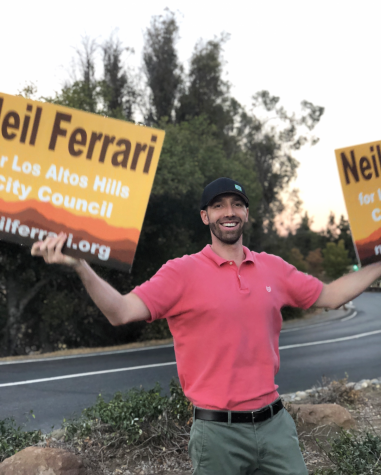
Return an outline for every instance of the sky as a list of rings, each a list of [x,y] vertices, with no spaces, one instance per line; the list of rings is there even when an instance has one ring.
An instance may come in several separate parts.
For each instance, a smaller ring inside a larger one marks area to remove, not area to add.
[[[237,0],[233,2],[160,0],[139,2],[112,0],[103,3],[86,0],[58,2],[39,0],[33,2],[16,0],[1,5],[2,24],[0,30],[0,92],[15,94],[31,81],[37,85],[39,96],[48,96],[59,90],[69,77],[70,65],[84,35],[102,42],[115,32],[126,47],[132,47],[136,53],[130,59],[135,66],[141,65],[143,36],[152,16],[162,14],[166,7],[177,13],[180,29],[178,48],[180,60],[188,65],[194,46],[199,39],[209,40],[225,31],[231,35],[225,47],[226,77],[232,85],[232,95],[245,106],[250,107],[252,95],[264,89],[281,98],[282,104],[290,111],[298,111],[302,99],[324,107],[326,111],[314,132],[321,140],[313,147],[305,147],[295,155],[300,162],[297,181],[293,185],[299,188],[304,210],[313,218],[313,229],[320,230],[326,225],[330,211],[347,216],[334,154],[335,149],[381,139],[380,115],[381,105],[380,81],[378,72],[380,47],[379,30],[381,4],[380,0],[322,0],[318,1],[292,0]]]

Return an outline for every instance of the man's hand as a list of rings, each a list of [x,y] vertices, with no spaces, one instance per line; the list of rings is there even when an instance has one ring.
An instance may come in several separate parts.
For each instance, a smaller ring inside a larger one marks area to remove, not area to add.
[[[76,271],[93,301],[108,319],[113,326],[122,325],[134,321],[138,321],[147,320],[151,315],[149,310],[143,301],[136,295],[133,292],[123,296],[115,289],[97,275],[83,259],[77,259],[63,254],[62,249],[67,237],[66,233],[61,233],[56,237],[49,237],[42,241],[37,242],[33,244],[31,252],[32,256],[42,256],[47,264],[63,264],[72,267]]]
[[[66,241],[67,237],[66,233],[61,232],[57,237],[48,237],[43,241],[39,241],[34,243],[31,250],[31,254],[34,256],[39,256],[43,257],[46,263],[51,264],[61,264],[69,266],[75,268],[79,266],[81,261],[80,260],[63,254],[62,249]]]

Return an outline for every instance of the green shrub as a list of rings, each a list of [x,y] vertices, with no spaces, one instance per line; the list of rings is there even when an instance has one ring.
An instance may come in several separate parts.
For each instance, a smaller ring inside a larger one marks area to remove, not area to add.
[[[330,440],[330,449],[323,448],[319,441],[318,442],[321,448],[334,466],[334,468],[328,469],[319,469],[314,475],[381,475],[381,437],[375,434],[354,432],[353,433],[342,431],[338,439]]]
[[[324,260],[323,261],[323,267],[328,277],[336,279],[347,273],[348,267],[350,265],[350,261],[348,257],[348,252],[345,248],[343,240],[340,240],[337,244],[332,242],[327,243],[326,247],[323,251]]]
[[[303,316],[303,310],[299,308],[287,306],[281,309],[281,311],[282,317],[284,321],[289,320],[300,318]]]
[[[116,393],[110,401],[106,402],[100,394],[95,405],[84,410],[80,418],[75,420],[64,423],[66,431],[66,439],[69,440],[75,437],[80,439],[90,436],[93,429],[98,423],[105,424],[109,427],[109,432],[122,432],[125,436],[127,443],[133,443],[144,436],[143,431],[151,433],[153,428],[156,435],[167,435],[167,427],[168,423],[186,422],[191,416],[191,407],[189,402],[185,397],[180,386],[175,380],[170,383],[170,397],[161,395],[161,388],[158,383],[151,390],[139,389],[132,389],[124,394],[120,392]]]
[[[40,431],[23,431],[21,427],[17,426],[13,418],[8,418],[0,421],[0,462],[7,458],[12,456],[21,450],[29,446],[36,444],[42,440],[42,436]]]

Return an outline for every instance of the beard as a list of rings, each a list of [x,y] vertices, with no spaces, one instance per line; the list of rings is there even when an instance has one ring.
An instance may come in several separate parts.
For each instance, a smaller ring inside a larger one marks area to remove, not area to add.
[[[243,224],[241,221],[236,229],[231,229],[227,228],[226,231],[222,231],[219,225],[218,221],[215,223],[209,223],[209,227],[214,236],[218,238],[222,243],[231,245],[237,243],[243,233]]]

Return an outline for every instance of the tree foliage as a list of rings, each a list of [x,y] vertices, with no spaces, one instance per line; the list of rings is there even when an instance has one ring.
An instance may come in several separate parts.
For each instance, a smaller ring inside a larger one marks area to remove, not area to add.
[[[205,42],[201,40],[197,43],[192,56],[186,85],[182,94],[179,99],[179,106],[177,110],[177,120],[180,122],[194,118],[202,115],[206,117],[209,123],[214,124],[220,133],[226,133],[228,129],[233,123],[236,101],[230,97],[230,86],[228,82],[223,79],[223,61],[222,57],[223,45],[227,38],[223,35],[221,38],[212,40]]]
[[[176,47],[179,28],[174,14],[167,10],[164,15],[156,16],[152,18],[150,27],[146,29],[145,38],[145,42],[143,55],[144,69],[146,75],[149,92],[149,104],[146,117],[149,122],[158,123],[160,119],[165,118],[171,121],[175,103],[182,80],[182,67],[179,62]]]
[[[103,113],[108,116],[132,121],[135,107],[138,99],[138,93],[134,81],[133,74],[127,67],[123,66],[123,52],[133,52],[127,48],[123,48],[119,39],[112,36],[102,44],[103,62],[103,79],[101,82],[101,93],[103,100]]]
[[[345,248],[343,239],[337,243],[329,242],[326,247],[323,251],[324,259],[323,265],[324,269],[329,277],[336,279],[340,277],[347,272],[348,267],[350,263],[348,256],[348,252]]]

